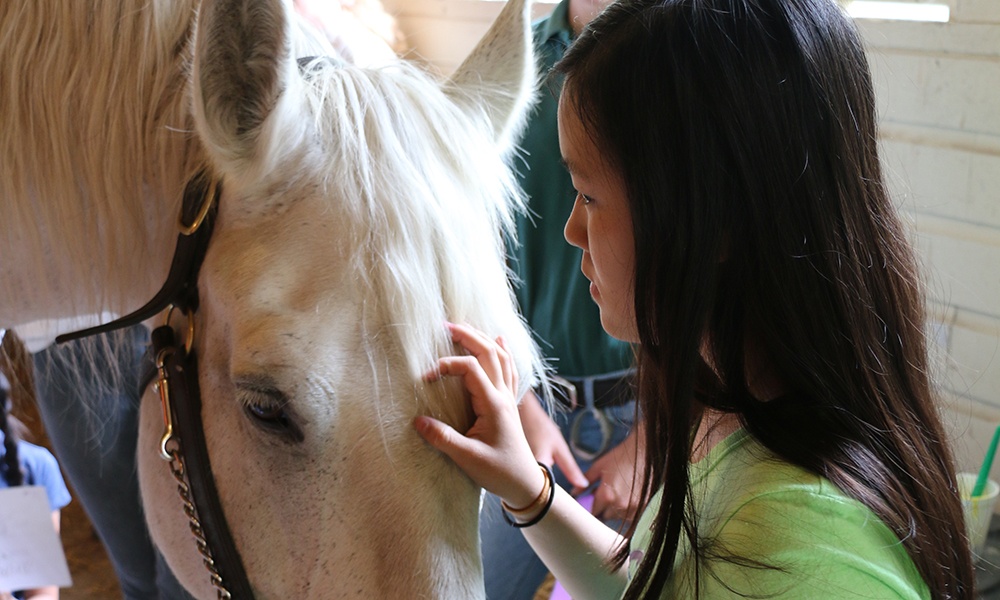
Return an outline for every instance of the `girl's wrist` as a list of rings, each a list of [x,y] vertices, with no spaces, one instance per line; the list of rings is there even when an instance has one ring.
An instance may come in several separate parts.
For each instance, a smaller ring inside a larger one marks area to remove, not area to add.
[[[505,508],[514,512],[519,512],[525,509],[534,502],[544,490],[546,482],[546,477],[543,470],[537,465],[533,465],[525,470],[530,474],[526,485],[508,497],[506,496],[501,498]]]
[[[528,527],[540,521],[548,511],[554,499],[556,484],[550,467],[539,462],[537,472],[541,479],[540,491],[529,501],[523,504],[511,504],[506,499],[502,499],[501,503],[505,520],[514,527]]]

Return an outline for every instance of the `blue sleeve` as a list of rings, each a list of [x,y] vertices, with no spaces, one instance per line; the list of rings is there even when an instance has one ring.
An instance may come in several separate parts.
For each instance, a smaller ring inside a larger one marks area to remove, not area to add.
[[[18,446],[19,458],[25,469],[25,485],[36,485],[45,487],[48,497],[51,510],[59,510],[69,504],[71,497],[61,473],[58,463],[54,456],[45,448],[25,442],[19,442]]]

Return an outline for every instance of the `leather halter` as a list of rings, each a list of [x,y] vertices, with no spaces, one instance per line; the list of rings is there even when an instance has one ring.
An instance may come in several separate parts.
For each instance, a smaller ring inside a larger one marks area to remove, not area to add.
[[[211,236],[221,185],[202,172],[195,176],[185,188],[176,248],[167,279],[157,294],[140,309],[107,324],[59,336],[56,341],[63,342],[139,324],[167,309],[167,323],[153,330],[145,359],[147,365],[140,380],[140,394],[155,379],[154,387],[159,393],[163,410],[165,430],[159,449],[162,458],[169,461],[192,533],[219,599],[251,600],[253,595],[241,558],[233,540],[220,503],[210,462],[203,427],[196,358],[193,348],[194,315],[198,308],[197,278]],[[173,307],[187,315],[189,327],[184,344],[177,344],[175,332],[168,322]]]

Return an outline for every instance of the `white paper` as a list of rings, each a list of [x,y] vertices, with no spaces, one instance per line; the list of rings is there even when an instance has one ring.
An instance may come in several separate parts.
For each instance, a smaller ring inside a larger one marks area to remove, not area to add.
[[[60,539],[53,526],[46,490],[40,486],[19,486],[19,487],[0,489],[0,591],[14,591],[54,585],[68,588],[71,584],[70,574]]]

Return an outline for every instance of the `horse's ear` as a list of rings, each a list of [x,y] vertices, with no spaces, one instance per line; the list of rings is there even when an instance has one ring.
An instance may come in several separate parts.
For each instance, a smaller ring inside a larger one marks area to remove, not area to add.
[[[197,130],[213,161],[227,175],[242,178],[271,171],[281,160],[281,154],[299,147],[298,141],[305,135],[308,119],[298,118],[298,107],[284,105],[298,102],[298,94],[293,91],[300,81],[290,39],[291,16],[284,0],[204,0],[199,11],[192,69],[193,111]],[[279,134],[282,140],[271,139]]]
[[[483,38],[450,78],[446,90],[456,101],[474,110],[485,110],[494,128],[498,141],[505,147],[510,147],[515,136],[519,134],[533,100],[537,80],[530,26],[531,14],[531,0],[508,0],[498,17]]]

